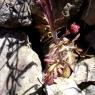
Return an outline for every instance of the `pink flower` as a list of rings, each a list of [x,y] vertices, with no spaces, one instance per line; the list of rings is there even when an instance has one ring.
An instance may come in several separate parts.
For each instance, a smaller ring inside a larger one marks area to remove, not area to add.
[[[75,23],[73,23],[72,25],[71,23],[70,29],[71,33],[77,33],[79,31],[80,27],[80,26]]]

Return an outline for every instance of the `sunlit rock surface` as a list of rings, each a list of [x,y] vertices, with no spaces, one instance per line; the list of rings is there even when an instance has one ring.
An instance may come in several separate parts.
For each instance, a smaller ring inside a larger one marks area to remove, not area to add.
[[[42,69],[40,60],[37,54],[31,49],[29,45],[28,38],[25,34],[20,32],[16,32],[16,33],[12,31],[11,33],[7,33],[0,37],[0,95],[30,95],[28,94],[35,95],[42,95]],[[2,31],[4,31],[3,29]]]
[[[63,78],[59,78],[55,80],[56,83],[52,85],[48,86],[49,85],[46,86],[47,92],[48,94],[46,95],[83,95],[81,91],[77,86],[74,80],[70,79]]]
[[[82,66],[84,67],[80,69],[79,70],[77,69],[76,77],[75,78],[74,76],[75,80],[79,86],[85,93],[85,95],[95,95],[95,57],[91,57],[93,58],[86,59],[79,63],[80,64],[79,69],[81,65]],[[84,63],[84,66],[83,65]],[[83,69],[84,68],[86,69]],[[78,83],[79,82],[81,83]]]

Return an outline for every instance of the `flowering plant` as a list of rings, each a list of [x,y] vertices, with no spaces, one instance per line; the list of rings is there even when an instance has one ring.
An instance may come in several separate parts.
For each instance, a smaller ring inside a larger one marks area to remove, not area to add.
[[[78,48],[78,47],[75,43],[75,41],[79,38],[80,34],[77,34],[75,38],[74,39],[70,39],[65,36],[72,34],[70,33],[74,33],[74,34],[79,32],[80,26],[75,23],[74,23],[70,25],[70,29],[66,29],[66,34],[65,32],[62,39],[61,39],[57,37],[57,32],[55,28],[55,25],[53,15],[52,3],[51,0],[38,0],[37,2],[40,6],[43,12],[43,18],[48,22],[48,26],[49,30],[52,35],[53,40],[53,44],[52,42],[49,48],[49,53],[46,55],[44,60],[46,64],[46,67],[44,71],[44,83],[50,85],[54,83],[54,79],[56,79],[58,77],[63,77],[68,78],[71,74],[74,69],[76,63],[78,59],[78,57],[82,51],[82,49]]]
[[[45,71],[44,80],[46,84],[50,85],[54,83],[54,79],[56,79],[58,77],[63,77],[67,78],[71,75],[72,71],[74,71],[75,66],[78,59],[79,54],[82,52],[82,49],[78,48],[78,46],[74,44],[75,40],[79,37],[79,33],[71,42],[68,38],[64,37],[63,40],[62,40],[57,44],[54,43],[52,44],[51,45],[49,49],[50,49],[49,53],[45,56],[45,60],[44,61],[46,62],[47,66]]]

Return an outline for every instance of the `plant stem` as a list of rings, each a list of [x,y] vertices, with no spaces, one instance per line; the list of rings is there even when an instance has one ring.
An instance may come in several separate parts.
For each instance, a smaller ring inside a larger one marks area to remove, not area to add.
[[[59,51],[60,50],[59,47],[59,43],[57,35],[57,34],[56,30],[55,32],[52,32],[53,36],[53,39],[58,48],[58,54],[60,63],[61,65],[63,63],[62,59],[61,54]]]
[[[54,42],[56,43],[54,44],[58,44],[58,40],[56,31],[52,32]]]

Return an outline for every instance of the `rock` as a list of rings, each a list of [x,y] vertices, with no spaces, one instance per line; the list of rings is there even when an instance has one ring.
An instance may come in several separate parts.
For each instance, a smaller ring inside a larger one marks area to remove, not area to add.
[[[19,78],[18,82],[19,80],[19,82],[22,86],[23,87],[19,87],[18,85],[16,93],[19,95],[21,95],[25,93],[27,94],[25,95],[29,95],[30,93],[34,93],[35,91],[41,87],[41,83],[39,82],[43,82],[40,80],[42,80],[41,65],[41,63],[39,59],[37,54],[28,47],[27,46],[23,46],[19,51],[18,56],[18,61],[19,59],[18,64],[19,62],[18,67],[19,68],[23,70],[26,68],[27,68],[25,72],[24,70],[25,73],[24,73],[20,76],[24,78],[22,79],[23,78]],[[33,88],[30,90],[28,89]],[[25,64],[22,63],[26,62],[25,63]],[[26,91],[29,90],[28,92]],[[29,69],[31,70],[28,70]]]
[[[71,77],[77,84],[80,88],[81,89],[81,91],[82,89],[85,94],[86,95],[95,95],[95,57],[91,57],[93,58],[86,59],[78,63],[78,65],[77,65],[74,73],[73,73]]]
[[[24,33],[18,32],[14,32],[12,31],[11,33],[9,32],[4,35],[5,36],[0,37],[0,95],[32,95],[42,95],[42,72],[41,63],[39,58],[36,52],[33,51],[30,47],[27,37]],[[4,31],[0,31],[0,33],[2,32]]]
[[[77,64],[74,71],[70,77],[71,78],[78,84],[83,83],[81,82],[86,82],[87,81],[88,71],[88,67],[86,63],[85,62],[81,62]]]
[[[93,57],[91,58],[83,61],[87,64],[88,68],[88,76],[87,80],[89,84],[88,87],[86,89],[86,95],[95,95],[95,57]],[[89,83],[89,82],[90,82],[91,83]]]
[[[34,5],[33,0],[0,0],[0,26],[11,28],[10,27],[12,28],[17,27],[19,27],[20,24],[22,26],[29,25],[32,23],[31,10],[33,3]]]
[[[78,88],[75,82],[76,81],[71,80],[73,79],[62,78],[58,78],[55,80],[55,84],[48,86],[49,85],[46,86],[47,94],[48,95],[72,95],[70,94],[75,95],[85,95],[83,94],[82,94],[81,90]]]
[[[94,81],[95,79],[95,75],[94,77],[95,71],[95,57],[92,57],[92,58],[84,60],[84,62],[87,64],[88,68],[88,81]]]

